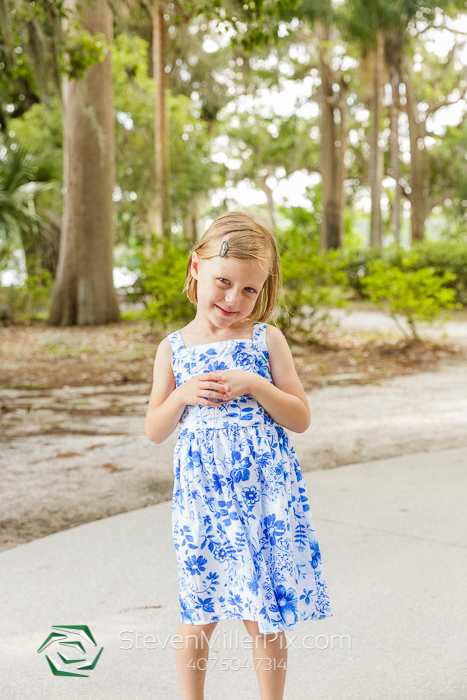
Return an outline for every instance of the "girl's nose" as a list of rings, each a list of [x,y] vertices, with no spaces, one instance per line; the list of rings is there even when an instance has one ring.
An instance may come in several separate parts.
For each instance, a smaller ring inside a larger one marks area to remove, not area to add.
[[[230,293],[226,295],[225,299],[227,304],[234,307],[238,306],[238,299],[236,294],[231,291],[230,292]]]

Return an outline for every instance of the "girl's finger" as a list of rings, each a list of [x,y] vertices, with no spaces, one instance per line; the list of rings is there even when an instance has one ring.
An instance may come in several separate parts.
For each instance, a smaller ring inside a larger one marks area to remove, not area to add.
[[[225,394],[222,392],[220,392],[215,389],[210,390],[206,389],[202,389],[202,398],[224,398]]]
[[[201,381],[208,381],[220,383],[219,382],[225,381],[225,377],[224,376],[222,377],[214,373],[209,373],[201,377]]]
[[[216,407],[220,406],[219,405],[219,403],[215,403],[206,398],[202,398],[201,401],[202,405]]]

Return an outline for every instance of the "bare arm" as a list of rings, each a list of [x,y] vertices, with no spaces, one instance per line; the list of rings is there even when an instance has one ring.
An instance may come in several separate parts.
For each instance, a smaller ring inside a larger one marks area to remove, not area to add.
[[[171,365],[172,357],[172,350],[167,336],[160,343],[157,349],[154,365],[153,376],[153,385],[146,415],[145,424],[145,433],[149,440],[158,444],[164,442],[174,431],[187,404],[195,405],[218,406],[218,402],[208,399],[225,398],[226,385],[221,380],[222,372],[211,372],[197,375],[177,388]]]
[[[158,444],[164,442],[172,433],[175,429],[185,408],[185,404],[181,401],[179,388],[176,388],[175,380],[171,366],[172,352],[168,339],[164,338],[160,343],[157,349],[154,365],[153,376],[153,384],[145,421],[145,433],[148,439]]]
[[[292,355],[286,339],[280,330],[273,326],[267,325],[267,340],[271,373],[274,385],[267,379],[253,372],[249,391],[275,421],[293,432],[302,433],[310,426],[311,414],[306,395],[296,371]]]

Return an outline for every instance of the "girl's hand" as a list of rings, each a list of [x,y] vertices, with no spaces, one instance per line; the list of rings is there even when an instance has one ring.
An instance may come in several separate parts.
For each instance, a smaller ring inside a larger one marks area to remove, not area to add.
[[[223,380],[227,374],[223,371],[217,371],[197,375],[193,377],[178,388],[183,401],[186,405],[198,405],[218,407],[222,401],[226,400],[226,394],[228,387]],[[216,400],[221,398],[221,401]]]
[[[257,375],[253,372],[242,370],[224,370],[221,374],[225,377],[227,388],[228,390],[225,395],[226,401],[243,395],[252,393],[252,383]]]

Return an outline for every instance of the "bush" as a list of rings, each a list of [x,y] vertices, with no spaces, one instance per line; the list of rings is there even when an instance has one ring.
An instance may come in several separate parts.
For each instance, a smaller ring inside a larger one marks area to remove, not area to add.
[[[454,289],[446,286],[454,281],[455,275],[450,272],[445,272],[442,277],[437,274],[433,267],[414,269],[417,262],[416,258],[413,254],[401,259],[401,267],[389,266],[383,260],[375,261],[368,266],[368,275],[361,280],[362,287],[371,300],[375,302],[381,308],[387,311],[397,324],[406,337],[406,332],[400,321],[401,317],[405,319],[409,326],[413,339],[418,341],[419,337],[418,327],[421,322],[432,323],[438,319],[444,309],[459,308],[461,305],[455,301],[456,293]]]
[[[8,323],[20,323],[29,322],[38,319],[43,319],[48,316],[53,282],[52,276],[48,270],[42,270],[35,275],[28,276],[22,285],[13,285],[6,287],[0,287],[0,321],[5,324]]]
[[[445,285],[455,290],[457,303],[467,304],[467,244],[461,241],[423,241],[412,245],[413,256],[408,256],[406,250],[392,246],[386,249],[373,248],[345,251],[342,255],[342,261],[341,268],[346,274],[349,285],[360,298],[367,296],[362,280],[369,274],[369,268],[376,260],[381,260],[391,267],[397,267],[404,270],[418,270],[424,268],[432,268],[436,275],[443,278],[445,272],[450,272],[453,276],[449,282],[445,281]]]
[[[456,301],[462,304],[467,304],[467,244],[461,241],[451,241],[424,241],[413,245],[412,250],[418,256],[414,266],[416,270],[422,267],[431,267],[437,275],[442,276],[446,272],[451,272],[454,276],[447,286],[453,288],[456,293]]]
[[[340,254],[337,250],[326,253],[319,253],[317,238],[306,233],[302,227],[292,227],[278,237],[282,248],[281,262],[283,275],[284,297],[276,319],[277,324],[286,335],[291,337],[299,332],[303,340],[317,340],[317,330],[330,320],[329,307],[342,306],[346,303],[342,294],[342,287],[348,285],[346,276],[339,267]]]
[[[363,297],[367,296],[365,288],[362,284],[362,280],[368,275],[368,266],[375,261],[383,258],[384,251],[379,248],[368,247],[370,248],[355,250],[347,250],[341,252],[340,264],[340,268],[346,276],[347,283],[350,288],[354,290],[355,294],[359,297]]]
[[[137,270],[138,278],[132,286],[132,290],[129,294],[130,299],[143,301],[146,307],[143,313],[143,317],[149,320],[150,324],[158,330],[163,330],[176,324],[185,324],[192,320],[196,312],[196,308],[188,299],[183,289],[186,275],[186,267],[189,254],[189,249],[187,245],[182,243],[174,243],[163,238],[160,243],[160,259],[153,261],[144,260]]]

